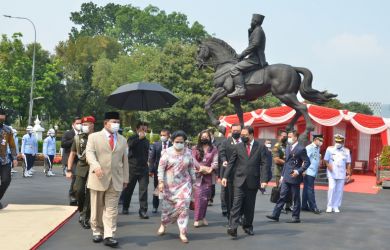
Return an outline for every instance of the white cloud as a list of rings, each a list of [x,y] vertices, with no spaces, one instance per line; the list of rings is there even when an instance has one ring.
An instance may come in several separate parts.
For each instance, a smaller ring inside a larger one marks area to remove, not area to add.
[[[369,34],[365,34],[359,35],[347,33],[343,33],[331,38],[323,43],[318,44],[314,46],[315,52],[322,57],[334,57],[348,59],[352,59],[366,57],[376,57],[380,56],[384,54],[385,50],[379,43],[375,35]]]

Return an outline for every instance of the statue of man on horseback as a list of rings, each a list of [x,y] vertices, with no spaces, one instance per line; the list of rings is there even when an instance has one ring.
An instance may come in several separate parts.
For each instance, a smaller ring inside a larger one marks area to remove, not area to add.
[[[238,62],[231,68],[230,73],[231,77],[232,76],[235,87],[235,91],[228,95],[228,97],[233,98],[239,98],[245,96],[246,90],[244,81],[243,74],[244,73],[263,68],[267,66],[268,64],[266,60],[264,51],[265,49],[266,39],[265,34],[261,26],[264,20],[264,16],[259,14],[253,14],[251,22],[251,26],[248,31],[249,43],[248,47],[244,50],[241,54],[237,55]]]

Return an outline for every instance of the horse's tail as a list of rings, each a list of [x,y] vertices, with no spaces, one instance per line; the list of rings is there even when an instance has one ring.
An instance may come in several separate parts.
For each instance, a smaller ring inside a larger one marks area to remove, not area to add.
[[[315,89],[312,88],[312,84],[313,76],[310,70],[306,68],[300,67],[293,67],[297,72],[303,75],[303,79],[300,85],[300,93],[302,97],[306,100],[313,102],[317,104],[323,104],[329,101],[333,98],[338,96],[335,94],[329,93],[326,91],[319,91]]]

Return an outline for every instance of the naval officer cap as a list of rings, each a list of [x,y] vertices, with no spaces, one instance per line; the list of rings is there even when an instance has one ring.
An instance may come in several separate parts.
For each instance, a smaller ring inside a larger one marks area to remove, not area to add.
[[[313,136],[313,140],[317,139],[321,141],[323,141],[323,135],[321,134],[314,134]]]
[[[335,134],[334,137],[335,142],[341,142],[341,143],[345,141],[345,137],[343,135],[339,134]]]

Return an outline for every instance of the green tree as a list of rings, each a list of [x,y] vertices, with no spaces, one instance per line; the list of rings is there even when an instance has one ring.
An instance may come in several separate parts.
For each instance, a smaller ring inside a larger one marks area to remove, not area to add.
[[[344,109],[346,109],[350,111],[364,114],[371,115],[373,114],[373,112],[369,106],[365,104],[357,102],[349,102],[344,104]]]
[[[68,124],[75,115],[94,115],[100,118],[106,109],[105,101],[106,97],[99,89],[92,86],[93,70],[93,64],[100,59],[114,60],[122,51],[122,47],[115,39],[104,36],[98,36],[92,37],[82,36],[74,40],[71,39],[65,42],[62,42],[56,47],[57,57],[60,61],[63,72],[62,80],[65,85],[65,98],[68,106],[65,112],[62,113],[62,119],[66,122],[63,124]]]
[[[2,39],[0,43],[0,88],[2,92],[1,101],[14,110],[21,120],[22,125],[26,125],[28,114],[30,96],[32,60],[34,44],[30,44],[26,46],[21,41],[22,33],[15,33],[12,37],[12,39],[8,39],[6,35],[2,35]],[[44,115],[55,120],[58,116],[58,106],[56,101],[61,99],[61,97],[56,97],[53,89],[60,91],[61,87],[58,75],[61,72],[57,61],[52,58],[48,51],[43,50],[39,43],[35,44],[36,49],[35,64],[35,72],[34,97],[40,96],[44,98],[38,101],[34,104],[33,115]],[[14,115],[13,119],[17,118]]]
[[[136,46],[143,45],[162,47],[169,39],[178,39],[179,41],[192,43],[207,36],[207,33],[202,25],[195,21],[190,27],[190,25],[186,15],[176,12],[168,14],[156,7],[150,5],[144,9],[137,8],[131,5],[120,5],[112,3],[99,7],[92,2],[87,3],[82,3],[80,11],[71,13],[71,20],[81,28],[73,27],[70,35],[72,40],[83,36],[87,36],[106,35],[118,39],[126,51],[132,51]]]

